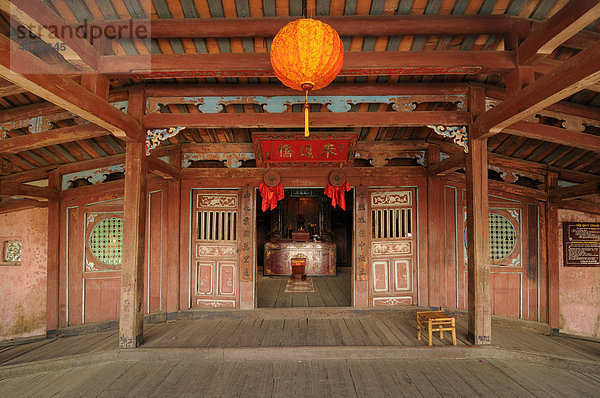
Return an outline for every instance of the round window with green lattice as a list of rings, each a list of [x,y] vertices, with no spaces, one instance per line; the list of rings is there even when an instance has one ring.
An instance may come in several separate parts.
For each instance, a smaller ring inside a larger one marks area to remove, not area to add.
[[[123,224],[122,218],[116,217],[108,217],[97,223],[91,232],[89,238],[89,247],[91,252],[98,261],[110,268],[113,268],[120,265],[122,261],[122,246]]]
[[[495,261],[502,260],[511,255],[515,248],[517,243],[517,233],[511,221],[502,215],[495,213],[489,213],[489,231],[490,253],[490,260]]]

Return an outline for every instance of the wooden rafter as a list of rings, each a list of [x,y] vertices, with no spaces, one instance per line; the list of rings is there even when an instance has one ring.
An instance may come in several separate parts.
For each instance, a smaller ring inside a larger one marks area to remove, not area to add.
[[[566,97],[577,92],[600,79],[600,42],[581,52],[538,80],[509,97],[504,101],[482,115],[475,121],[473,131],[476,139],[486,138],[500,132],[505,128]]]
[[[503,131],[504,133],[551,142],[572,147],[585,149],[597,152],[600,152],[600,136],[579,132],[533,122],[523,121],[519,121],[507,127]]]
[[[53,68],[28,52],[19,50],[17,45],[5,36],[0,36],[0,53],[11,55],[0,58],[0,77],[10,81],[47,100],[95,124],[108,130],[115,135],[126,140],[135,140],[139,137],[140,129],[139,125],[134,119],[112,106],[105,100],[86,90],[69,78],[56,73]],[[21,72],[27,70],[27,74]]]
[[[40,201],[33,199],[13,199],[8,201],[0,203],[0,214],[33,208],[48,207],[48,201]]]
[[[175,180],[179,179],[180,175],[180,170],[174,166],[158,158],[150,157],[148,160],[148,170],[152,173],[164,179],[169,180]]]
[[[48,130],[41,133],[24,135],[0,140],[0,153],[7,153],[12,154],[27,150],[56,145],[79,140],[101,136],[109,134],[109,132],[103,128],[97,126],[93,124],[86,124],[82,125],[72,126]]]
[[[16,0],[0,0],[0,9],[9,14],[11,18],[25,27],[35,35],[52,47],[58,48],[61,56],[68,62],[75,66],[79,69],[87,71],[96,69],[98,60],[98,53],[88,41],[78,35],[67,23],[42,1]],[[16,34],[28,35],[30,33],[17,29]]]
[[[58,192],[47,187],[42,187],[20,183],[6,181],[2,181],[0,184],[0,194],[2,195],[23,197],[26,198],[37,198],[51,200],[57,200],[59,196]]]
[[[441,176],[449,174],[457,170],[465,167],[465,153],[461,152],[439,162],[433,164],[428,167],[428,174],[430,177]]]
[[[235,77],[240,76],[274,76],[268,53],[221,53],[219,54],[173,54],[110,56],[100,56],[98,72],[109,76],[130,75],[134,74],[139,75],[158,76],[180,72],[186,72],[211,76]],[[500,73],[507,72],[515,68],[514,51],[410,51],[384,52],[370,51],[372,52],[345,52],[344,57],[344,65],[340,73],[341,76],[363,74],[389,74],[393,71],[408,68],[421,69],[423,73],[438,68],[445,68],[447,74],[455,70],[459,73]]]
[[[519,64],[526,64],[534,60],[537,55],[547,55],[551,53],[564,42],[600,17],[600,3],[596,0],[581,0],[569,2],[547,21],[543,24],[542,28],[535,31],[522,42],[517,52]]]
[[[225,113],[213,114],[191,113],[156,113],[146,115],[144,119],[144,128],[153,129],[183,126],[191,128],[295,128],[304,126],[304,113]],[[415,111],[411,112],[354,112],[336,113],[330,112],[310,113],[310,127],[341,127],[384,126],[421,126],[429,124],[444,125],[463,125],[468,123],[470,115],[466,112],[430,111]]]
[[[590,182],[561,188],[557,188],[549,192],[551,200],[555,201],[559,201],[569,199],[576,199],[588,196],[600,194],[600,181],[592,181]]]

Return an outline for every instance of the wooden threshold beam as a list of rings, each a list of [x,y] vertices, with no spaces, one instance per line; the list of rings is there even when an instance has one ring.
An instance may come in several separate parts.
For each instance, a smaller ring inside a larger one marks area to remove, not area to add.
[[[58,192],[47,187],[40,187],[21,183],[5,181],[0,181],[0,194],[10,196],[17,196],[27,198],[37,198],[51,200],[57,200],[59,196]]]
[[[41,133],[31,134],[0,140],[0,153],[14,154],[23,151],[80,140],[101,136],[109,134],[107,130],[92,124],[79,125],[52,129]]]
[[[148,170],[152,173],[166,180],[175,180],[179,179],[181,173],[179,169],[172,165],[167,163],[160,159],[155,157],[148,157]]]
[[[373,75],[451,73],[467,74],[480,73],[488,74],[508,72],[516,67],[514,51],[397,51],[392,52],[380,51],[346,52],[344,56],[344,65],[339,76]],[[173,54],[110,56],[101,56],[98,72],[115,78],[121,75],[132,75],[142,77],[168,77],[172,76],[185,77],[236,77],[245,76],[264,77],[275,76],[267,53],[222,53],[218,54]]]
[[[96,50],[87,40],[82,37],[48,6],[42,1],[18,0],[0,0],[0,9],[10,15],[11,19],[21,24],[51,47],[61,49],[57,52],[68,62],[81,70],[88,71],[96,70],[99,54]],[[28,39],[30,33],[18,28],[14,34],[19,38]]]
[[[600,41],[594,45],[576,55],[536,81],[522,89],[476,119],[472,131],[478,134],[475,139],[487,138],[500,132],[505,128],[536,112],[573,94],[600,80]]]
[[[85,89],[71,79],[55,72],[52,67],[28,52],[19,50],[18,45],[5,36],[0,36],[0,53],[5,54],[0,60],[0,77],[12,82],[45,99],[95,124],[108,130],[115,135],[126,140],[137,140],[141,130],[136,120],[111,105],[105,100]],[[27,70],[27,74],[21,72]]]
[[[600,136],[565,129],[534,122],[523,121],[519,121],[503,129],[503,133],[540,140],[578,148],[586,149],[591,151],[600,152]]]
[[[304,126],[304,113],[230,113],[210,114],[194,113],[157,113],[144,116],[144,128],[153,129],[183,126],[190,128],[295,128]],[[426,111],[416,111],[412,112],[348,112],[344,113],[322,112],[310,114],[310,127],[355,127],[370,126],[374,127],[393,126],[423,126],[428,124],[445,125],[464,125],[469,123],[469,116],[468,112]]]
[[[13,199],[8,201],[0,203],[0,214],[16,211],[29,209],[34,208],[48,207],[48,201],[40,201],[32,199]]]
[[[558,201],[570,199],[576,199],[592,195],[600,194],[600,180],[598,181],[592,181],[587,183],[579,184],[567,187],[559,188],[550,191],[550,199],[553,201]]]
[[[465,153],[461,152],[441,161],[428,166],[428,175],[431,177],[441,176],[449,174],[457,170],[465,167]]]
[[[527,64],[535,60],[537,55],[547,55],[551,53],[560,45],[600,17],[600,3],[596,0],[580,0],[576,1],[571,1],[566,4],[555,14],[543,24],[541,28],[533,31],[520,45],[517,51],[517,57],[520,64]]]

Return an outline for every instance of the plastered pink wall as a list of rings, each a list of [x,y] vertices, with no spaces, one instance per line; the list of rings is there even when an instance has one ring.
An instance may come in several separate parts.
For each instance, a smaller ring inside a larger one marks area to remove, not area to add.
[[[0,290],[2,297],[0,301],[0,340],[39,335],[45,334],[46,326],[46,277],[48,216],[46,208],[40,208],[0,214],[0,237],[2,246],[7,238],[22,241],[22,261],[20,266],[0,266]],[[0,250],[4,260],[4,246]]]
[[[600,267],[563,267],[562,228],[562,222],[600,222],[600,216],[588,214],[570,210],[558,210],[560,243],[559,290],[560,332],[591,337],[600,338]]]

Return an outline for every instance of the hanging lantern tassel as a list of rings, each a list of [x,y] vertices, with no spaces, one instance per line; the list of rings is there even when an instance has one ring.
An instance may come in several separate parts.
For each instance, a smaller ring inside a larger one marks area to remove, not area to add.
[[[302,83],[301,86],[302,89],[305,93],[305,103],[304,107],[305,113],[305,137],[309,137],[309,114],[310,110],[308,102],[308,95],[309,91],[315,86],[311,83]]]

